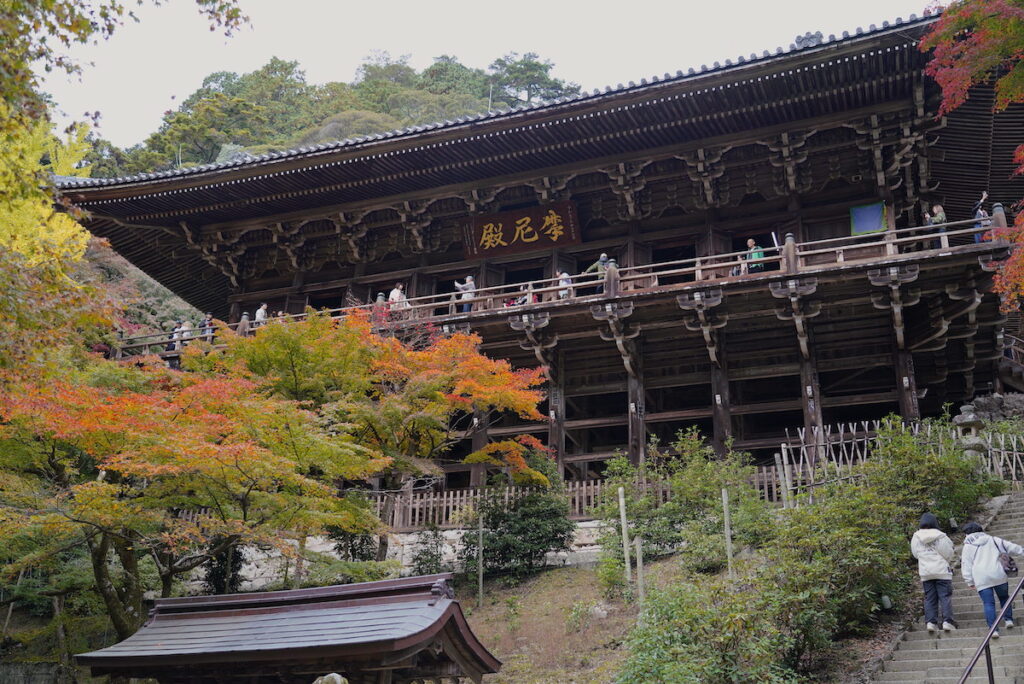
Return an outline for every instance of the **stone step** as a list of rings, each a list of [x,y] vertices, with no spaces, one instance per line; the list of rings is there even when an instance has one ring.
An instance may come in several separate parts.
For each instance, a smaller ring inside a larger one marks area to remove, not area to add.
[[[942,679],[951,678],[956,682],[962,676],[966,663],[959,667],[932,667],[927,669],[925,682],[931,682]],[[994,665],[993,672],[997,677],[1006,677],[1010,681],[1014,681],[1015,677],[1023,670],[1018,666],[1012,666]],[[979,662],[972,674],[972,681],[976,675],[979,681],[987,681],[985,662]]]
[[[885,662],[883,668],[887,671],[901,671],[924,670],[934,665],[953,666],[965,667],[973,656],[979,644],[975,644],[973,648],[961,648],[945,650],[927,651],[907,651],[904,655]],[[992,647],[993,662],[1006,666],[1024,665],[1024,650],[993,646]]]
[[[957,620],[959,630],[978,628],[987,628],[988,626],[983,616],[983,612],[979,609],[975,614],[961,613]],[[1008,633],[1014,629],[1021,629],[1024,625],[1019,622],[1021,615],[1015,615],[1015,627],[1008,630],[1002,626],[999,628],[1001,633]],[[925,630],[926,623],[922,620],[919,625],[915,622],[914,629],[919,630]],[[952,631],[950,634],[956,633]]]
[[[954,632],[933,634],[929,634],[926,630],[922,629],[907,632],[905,636],[905,641],[912,641],[928,639],[936,639],[941,640],[953,638],[974,638],[976,645],[987,633],[989,629],[981,627],[959,629]],[[1011,640],[1014,641],[1019,640],[1024,641],[1024,630],[1017,628],[1010,630],[1000,630],[1001,636],[1001,641]]]
[[[958,651],[968,651],[972,653],[981,643],[981,639],[970,637],[947,636],[943,638],[899,641],[897,653],[925,652],[933,654],[937,651],[943,650]],[[1020,649],[1024,649],[1024,640],[1015,640],[1007,637],[992,641],[993,649],[998,648],[1003,652],[1016,652]]]
[[[960,675],[952,677],[929,677],[926,670],[918,672],[882,672],[877,674],[873,681],[891,683],[902,682],[912,682],[919,684],[925,682],[929,684],[957,684],[960,679]],[[999,684],[1017,684],[1017,678],[1007,674],[1004,667],[1001,674],[997,674],[994,681]],[[981,674],[972,673],[967,681],[973,684],[977,682],[988,682],[984,664],[981,664]]]

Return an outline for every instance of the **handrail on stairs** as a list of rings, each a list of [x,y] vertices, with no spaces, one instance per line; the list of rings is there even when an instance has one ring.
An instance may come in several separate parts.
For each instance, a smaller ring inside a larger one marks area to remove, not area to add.
[[[986,661],[988,680],[990,684],[994,684],[995,680],[990,647],[990,643],[994,634],[1003,620],[1006,613],[1012,606],[1014,601],[1024,587],[1024,576],[1022,576],[1007,600],[1003,602],[1002,607],[983,641],[979,646],[960,679],[958,684],[965,684],[983,653]]]

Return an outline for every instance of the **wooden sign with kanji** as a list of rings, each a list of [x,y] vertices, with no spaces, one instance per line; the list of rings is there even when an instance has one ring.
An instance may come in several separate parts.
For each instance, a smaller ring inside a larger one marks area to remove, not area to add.
[[[464,228],[465,251],[467,258],[494,256],[550,249],[561,246],[579,244],[581,240],[581,233],[574,203],[567,201],[525,208],[500,213],[470,217]]]

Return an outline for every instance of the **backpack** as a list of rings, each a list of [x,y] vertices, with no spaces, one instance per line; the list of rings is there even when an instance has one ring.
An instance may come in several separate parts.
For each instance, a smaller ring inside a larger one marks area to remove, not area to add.
[[[1014,559],[1006,550],[1005,544],[999,554],[998,559],[1003,570],[1007,577],[1016,577],[1019,571]],[[999,549],[1000,545],[996,543],[997,549]]]

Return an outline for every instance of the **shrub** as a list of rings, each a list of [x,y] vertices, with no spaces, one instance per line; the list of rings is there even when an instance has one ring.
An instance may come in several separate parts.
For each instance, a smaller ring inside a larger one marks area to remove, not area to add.
[[[646,682],[699,682],[712,684],[743,681],[758,682],[783,682],[795,679],[779,664],[777,654],[788,649],[787,638],[761,609],[759,600],[760,588],[755,585],[733,586],[720,578],[708,578],[676,584],[663,591],[652,591],[648,598],[643,616],[632,632],[626,645],[629,655],[617,680],[622,684],[638,684]]]
[[[931,511],[942,521],[952,518],[964,520],[975,510],[980,498],[1000,494],[1006,484],[988,474],[980,460],[966,453],[950,440],[945,440],[941,447],[924,443],[922,438],[899,428],[895,418],[888,418],[879,432],[871,457],[863,466],[863,472],[874,489],[902,510],[907,524],[915,524],[922,512]]]
[[[414,575],[427,575],[440,573],[446,571],[443,556],[443,551],[445,542],[443,534],[436,525],[429,525],[425,531],[421,533],[411,559],[411,568]]]
[[[551,484],[546,487],[536,489],[512,501],[507,501],[496,492],[484,495],[479,507],[479,513],[484,519],[483,552],[485,572],[522,576],[542,567],[547,552],[569,550],[575,531],[575,524],[569,518],[569,505],[553,462],[542,455],[536,455],[527,460],[530,467],[546,475]],[[461,559],[464,571],[471,574],[477,571],[478,536],[470,530],[464,537]]]
[[[860,632],[875,620],[883,594],[898,598],[908,587],[908,536],[900,509],[870,486],[849,484],[833,486],[818,494],[816,503],[782,511],[778,520],[777,534],[763,549],[765,560],[757,581],[764,589],[768,610],[778,626],[791,637],[791,647],[786,659],[790,665],[797,666],[810,653],[826,646],[833,637]]]

